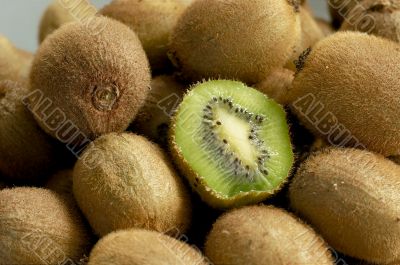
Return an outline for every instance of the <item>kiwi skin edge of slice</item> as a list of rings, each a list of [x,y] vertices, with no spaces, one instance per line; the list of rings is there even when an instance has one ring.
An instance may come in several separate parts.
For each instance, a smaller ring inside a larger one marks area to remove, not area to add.
[[[274,190],[264,190],[260,191],[254,190],[245,192],[241,192],[235,196],[227,197],[214,190],[208,186],[203,177],[194,170],[192,168],[186,159],[182,156],[180,148],[176,143],[175,135],[176,125],[176,120],[181,106],[178,106],[173,115],[168,135],[169,148],[174,162],[177,167],[189,183],[192,188],[200,197],[204,202],[213,208],[225,210],[233,208],[241,207],[246,205],[259,203],[276,194],[288,181],[293,169],[293,165],[295,158],[292,150],[292,166],[288,172],[287,176],[281,179],[280,183]],[[192,85],[188,91],[189,91],[201,84],[211,81],[224,81],[222,80],[214,80],[210,79],[210,80],[199,82]]]

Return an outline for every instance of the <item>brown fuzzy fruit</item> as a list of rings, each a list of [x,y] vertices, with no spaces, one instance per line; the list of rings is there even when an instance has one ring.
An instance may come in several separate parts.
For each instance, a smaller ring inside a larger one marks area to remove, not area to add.
[[[293,208],[312,225],[316,228],[332,247],[343,253],[353,257],[380,264],[388,264],[400,259],[400,198],[399,192],[400,186],[400,166],[381,156],[367,151],[355,149],[328,149],[309,158],[299,169],[290,187],[290,200]]]
[[[63,25],[70,22],[74,22],[76,20],[72,13],[70,9],[66,8],[63,3],[65,1],[55,0],[47,7],[41,19],[39,29],[39,42],[42,43],[46,37],[52,33]]]
[[[298,16],[298,5],[297,1],[277,0],[228,0],[224,1],[206,0],[196,0],[188,7],[178,22],[171,39],[170,56],[176,67],[180,69],[184,77],[194,80],[200,80],[204,78],[222,78],[239,80],[253,84],[261,81],[276,68],[282,67],[293,54],[293,50],[300,35],[300,22]]]
[[[36,264],[72,264],[79,261],[90,247],[90,235],[78,213],[73,210],[60,196],[50,190],[34,188],[16,188],[0,190],[0,264],[11,264],[15,265]]]
[[[294,78],[294,72],[288,69],[282,68],[274,71],[263,81],[255,85],[256,89],[265,94],[279,103],[285,105],[287,102],[287,93],[291,85]]]
[[[245,264],[260,265],[272,264],[277,265],[299,265],[306,264],[325,265],[329,264],[333,265],[333,260],[326,244],[312,229],[287,212],[278,208],[263,206],[249,206],[240,209],[234,210],[225,214],[217,220],[208,236],[205,248],[205,252],[208,258],[216,265],[241,265]]]
[[[136,119],[133,124],[134,127],[137,132],[146,136],[153,140],[163,144],[167,144],[167,136],[169,127],[173,113],[182,100],[185,90],[185,86],[175,80],[173,76],[162,75],[154,78],[151,83],[151,90],[146,100],[145,104],[139,112]]]
[[[32,115],[24,104],[25,98],[29,93],[27,89],[16,83],[9,81],[0,81],[0,174],[11,181],[34,181],[44,177],[50,173],[54,168],[56,164],[58,151],[54,144],[53,139],[49,137],[39,128]]]
[[[73,191],[78,204],[96,233],[102,236],[119,229],[142,228],[164,232],[172,228],[176,228],[183,233],[189,227],[191,216],[191,204],[189,195],[182,181],[172,166],[170,160],[160,148],[143,137],[128,133],[112,133],[99,138],[86,150],[76,165],[73,174]]]
[[[114,0],[100,11],[101,14],[115,19],[129,26],[138,36],[149,59],[150,64],[153,71],[159,72],[169,67],[170,63],[167,55],[169,39],[173,29],[182,13],[186,9],[186,4],[180,0]]]
[[[107,265],[111,264],[118,265],[158,265],[162,264],[175,265],[207,265],[209,264],[200,252],[183,242],[163,234],[157,232],[138,229],[132,229],[130,230],[120,231],[112,233],[106,236],[99,241],[91,252],[88,265]]]
[[[388,156],[400,154],[400,122],[399,118],[400,99],[400,78],[400,68],[396,66],[400,60],[400,51],[398,44],[384,39],[362,33],[350,32],[341,32],[332,35],[317,43],[303,63],[302,67],[295,77],[288,95],[293,110],[297,115],[303,124],[317,135],[336,145],[354,146],[368,149]]]
[[[32,102],[33,108],[38,108],[39,103],[47,99],[51,102],[49,107],[36,111],[38,121],[42,128],[59,140],[63,140],[61,135],[65,135],[70,127],[75,127],[90,140],[106,133],[124,131],[132,121],[143,104],[148,93],[151,77],[145,53],[136,35],[126,25],[105,17],[95,17],[92,21],[92,25],[97,25],[98,30],[96,31],[84,24],[78,22],[68,23],[46,39],[40,47],[35,57],[30,78],[32,90],[42,93],[39,101]]]
[[[11,81],[25,83],[27,82],[28,77],[31,65],[33,58],[33,54],[17,48],[6,38],[0,35],[0,81]]]
[[[340,29],[343,31],[348,30],[364,32],[392,40],[396,42],[400,42],[400,0],[364,0],[359,3],[362,8],[354,9],[349,15],[349,17],[354,17],[358,18],[363,17],[365,21],[359,22],[355,22],[351,19],[344,21]]]

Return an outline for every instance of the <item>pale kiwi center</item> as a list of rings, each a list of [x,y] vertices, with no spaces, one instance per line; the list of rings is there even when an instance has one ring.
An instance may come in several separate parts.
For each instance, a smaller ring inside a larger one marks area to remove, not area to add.
[[[110,84],[106,86],[95,86],[92,93],[92,102],[96,109],[100,110],[101,111],[107,111],[112,110],[119,97],[119,90],[117,86],[113,84]]]

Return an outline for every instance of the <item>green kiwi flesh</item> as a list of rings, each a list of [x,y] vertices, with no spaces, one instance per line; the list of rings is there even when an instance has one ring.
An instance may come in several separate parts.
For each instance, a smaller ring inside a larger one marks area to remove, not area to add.
[[[185,96],[174,117],[170,132],[170,145],[177,164],[188,179],[193,188],[197,191],[205,202],[216,208],[228,208],[258,202],[268,197],[281,187],[290,172],[293,161],[293,156],[288,127],[284,110],[280,105],[257,90],[248,87],[240,82],[224,80],[216,80],[198,84]]]

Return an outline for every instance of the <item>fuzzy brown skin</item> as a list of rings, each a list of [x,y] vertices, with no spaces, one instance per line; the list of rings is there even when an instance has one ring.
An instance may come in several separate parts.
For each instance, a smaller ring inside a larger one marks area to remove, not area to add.
[[[30,81],[32,90],[39,90],[52,101],[52,106],[37,117],[40,126],[51,135],[57,137],[56,131],[62,127],[62,123],[55,129],[50,129],[45,117],[58,107],[72,123],[78,127],[80,132],[90,139],[94,139],[106,133],[124,131],[132,121],[143,104],[148,93],[151,77],[146,56],[138,38],[129,28],[121,23],[105,17],[97,17],[92,20],[91,25],[97,25],[97,32],[84,24],[77,22],[67,24],[46,39],[39,49],[35,57],[30,77]]]
[[[151,90],[146,100],[146,102],[139,112],[133,124],[133,126],[138,133],[142,134],[159,143],[166,143],[167,139],[168,130],[173,112],[182,100],[185,89],[184,85],[176,81],[173,76],[163,75],[154,78],[151,83]]]
[[[321,29],[318,25],[316,21],[308,10],[300,6],[300,11],[301,31],[301,35],[295,49],[295,54],[291,58],[286,66],[289,70],[296,71],[296,67],[294,61],[297,60],[301,53],[306,49],[314,46],[315,43],[324,38],[324,34]]]
[[[54,0],[47,8],[42,16],[40,23],[39,30],[39,43],[42,43],[46,37],[52,33],[63,25],[70,22],[74,22],[76,20],[69,9],[63,7],[60,0]]]
[[[291,206],[306,220],[316,228],[332,247],[347,255],[364,260],[381,264],[388,264],[400,259],[400,227],[399,223],[400,209],[400,197],[398,191],[400,187],[400,166],[381,156],[367,151],[352,149],[328,149],[309,158],[299,169],[290,187],[290,196]]]
[[[269,75],[266,79],[259,83],[255,85],[256,89],[265,94],[279,103],[283,105],[287,104],[287,92],[290,88],[291,85],[294,78],[294,72],[288,69],[282,68],[276,70]]]
[[[23,102],[24,97],[29,94],[30,91],[16,83],[8,81],[0,81],[0,174],[12,182],[17,181],[25,181],[29,182],[38,180],[43,178],[50,174],[57,165],[58,149],[54,144],[53,139],[45,134],[38,126],[29,110],[25,106]]]
[[[33,54],[23,50],[17,48],[5,37],[0,35],[0,81],[4,81],[8,80],[25,84],[27,81],[33,58]]]
[[[293,81],[292,87],[289,91],[288,97],[294,111],[302,123],[318,136],[332,141],[336,144],[341,145],[364,147],[387,156],[400,155],[400,123],[398,117],[400,105],[399,75],[400,70],[397,66],[400,59],[400,50],[398,44],[384,39],[362,33],[348,32],[340,32],[328,37],[316,44]],[[337,137],[343,130],[336,130],[337,124],[342,124],[355,140],[350,142],[344,141],[343,137]],[[338,123],[333,122],[337,119]]]
[[[153,72],[159,72],[170,67],[170,62],[167,55],[169,38],[179,18],[187,6],[182,0],[114,0],[100,11],[101,14],[115,19],[130,27],[138,36],[148,57]]]
[[[71,260],[77,262],[86,252],[90,246],[90,233],[83,224],[83,221],[75,210],[69,207],[69,204],[53,191],[35,188],[15,188],[0,190],[0,264],[5,265],[11,264],[15,265],[38,264],[36,265],[57,264],[62,264]]]
[[[133,229],[129,230],[125,230],[112,233],[106,236],[99,241],[91,252],[88,265],[107,265],[111,264],[118,265],[158,265],[162,264],[191,265],[209,265],[201,253],[184,242],[177,240],[173,238],[157,232],[138,229]]]
[[[97,139],[84,153],[81,159],[76,164],[73,175],[73,192],[82,211],[97,234],[102,236],[119,229],[142,228],[164,232],[172,228],[176,228],[183,233],[189,226],[191,219],[191,204],[189,195],[182,181],[170,163],[168,158],[160,148],[143,137],[128,133],[117,134],[113,133]],[[87,162],[92,160],[96,158],[94,166],[89,166]]]
[[[270,264],[279,265],[285,265],[289,264],[296,265],[310,264],[321,265],[333,264],[333,260],[325,242],[309,227],[287,212],[278,208],[266,206],[249,206],[240,209],[234,210],[225,214],[217,220],[208,236],[205,248],[205,253],[215,265],[241,265],[245,264],[260,265]]]
[[[325,37],[326,37],[336,32],[335,31],[335,30],[329,22],[323,19],[319,18],[315,18],[316,21],[318,25],[322,31]]]
[[[276,68],[283,66],[293,54],[293,50],[300,35],[300,22],[297,11],[298,6],[295,7],[285,0],[228,0],[224,1],[206,0],[196,0],[185,11],[178,23],[171,38],[170,56],[173,62],[182,72],[183,76],[194,81],[199,81],[204,78],[220,78],[240,80],[249,84],[257,83],[261,81]]]
[[[368,27],[362,27],[361,23],[354,23],[350,20],[344,21],[340,29],[343,31],[348,30],[365,32],[392,40],[396,42],[400,42],[400,0],[364,0],[359,3],[364,8],[359,10],[355,10],[348,16],[370,16],[374,24]]]

